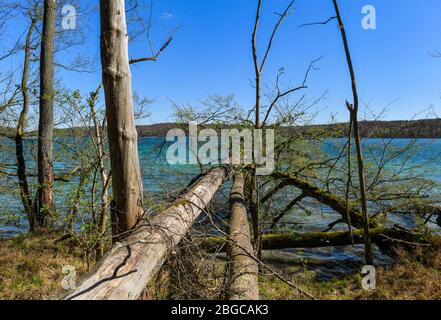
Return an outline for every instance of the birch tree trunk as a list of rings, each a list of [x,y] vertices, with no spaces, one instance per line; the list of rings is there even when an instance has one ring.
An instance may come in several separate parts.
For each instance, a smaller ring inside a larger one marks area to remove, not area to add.
[[[192,188],[176,201],[168,208],[151,221],[143,221],[120,243],[116,243],[98,265],[96,270],[79,285],[66,299],[76,299],[80,300],[101,299],[107,300],[124,299],[135,300],[139,298],[149,282],[160,268],[171,250],[176,246],[211,200],[215,193],[229,176],[229,169],[225,167],[218,167],[210,171]]]
[[[128,39],[126,24],[124,0],[100,0],[101,37],[101,52],[102,74],[105,95],[108,138],[112,172],[112,181],[113,199],[111,207],[112,230],[116,240],[125,232],[133,228],[139,221],[143,214],[143,191],[137,144],[137,134],[135,126],[131,82],[131,73],[129,68]]]
[[[53,149],[53,125],[54,77],[54,44],[56,13],[56,0],[44,0],[43,30],[41,46],[40,69],[40,89],[38,141],[38,185],[36,207],[37,222],[40,227],[47,227],[51,225],[53,221],[51,218],[55,212],[54,198]]]
[[[235,174],[230,196],[230,208],[231,212],[230,225],[230,234],[231,242],[228,246],[227,253],[230,261],[229,270],[230,283],[228,295],[230,300],[255,300],[259,299],[258,277],[258,262],[252,257],[254,254],[250,238],[250,233],[244,197],[244,179],[241,173]]]

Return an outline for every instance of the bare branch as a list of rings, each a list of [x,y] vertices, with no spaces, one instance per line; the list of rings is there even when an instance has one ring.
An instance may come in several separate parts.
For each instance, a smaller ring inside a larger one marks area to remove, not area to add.
[[[308,23],[300,25],[299,24],[299,28],[302,27],[317,25],[325,25],[329,23],[331,21],[338,18],[336,17],[338,16],[333,16],[331,17],[326,20],[321,22]]]

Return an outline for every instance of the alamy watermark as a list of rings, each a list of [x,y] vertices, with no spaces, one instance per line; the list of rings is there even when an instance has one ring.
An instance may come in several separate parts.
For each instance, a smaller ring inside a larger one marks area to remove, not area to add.
[[[168,148],[166,154],[166,159],[169,164],[198,164],[207,165],[212,164],[247,165],[256,164],[256,174],[260,176],[269,175],[274,171],[274,129],[220,129],[220,138],[217,130],[211,129],[204,129],[199,131],[197,123],[189,123],[188,134],[187,140],[186,133],[183,129],[173,129],[168,132],[166,138],[166,142],[173,142]]]
[[[376,288],[376,270],[374,266],[370,265],[365,265],[362,269],[361,273],[363,276],[361,283],[363,289],[366,290],[375,290]]]
[[[361,22],[361,25],[364,30],[376,30],[377,28],[377,17],[376,10],[375,6],[371,5],[366,5],[362,7],[362,14],[364,15]]]
[[[63,277],[61,281],[61,285],[63,289],[68,290],[72,290],[76,288],[76,269],[74,266],[70,265],[66,265],[62,267],[62,271]]]
[[[77,18],[76,10],[75,6],[71,5],[64,5],[61,12],[63,16],[61,24],[64,31],[65,30],[75,30],[77,26],[76,20]]]
[[[377,30],[377,16],[376,7],[372,5],[363,5],[361,12],[363,16],[361,23],[362,28],[365,30]],[[63,16],[62,21],[62,26],[63,30],[75,30],[77,27],[77,18],[76,7],[72,5],[64,5],[61,12]]]

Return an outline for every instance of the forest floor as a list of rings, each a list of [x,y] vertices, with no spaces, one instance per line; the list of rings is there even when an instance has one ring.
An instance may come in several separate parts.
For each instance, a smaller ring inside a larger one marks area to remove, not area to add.
[[[389,268],[380,267],[376,269],[377,274],[376,283],[377,290],[368,291],[364,290],[361,285],[362,279],[360,275],[350,275],[341,279],[337,279],[326,281],[320,280],[316,280],[313,272],[305,271],[302,277],[295,277],[295,283],[312,294],[318,299],[327,300],[437,300],[441,299],[441,268],[428,267],[419,262],[411,261],[402,261]],[[260,295],[261,299],[277,300],[282,299],[286,300],[305,299],[305,297],[299,294],[288,285],[277,278],[271,277],[260,277]]]
[[[87,268],[83,261],[81,251],[78,246],[68,245],[65,243],[56,243],[61,234],[52,233],[41,235],[25,236],[9,239],[0,239],[0,299],[54,299],[68,292],[62,288],[62,280],[64,276],[62,272],[63,266],[75,266],[78,277],[85,274]]]
[[[306,290],[318,299],[329,300],[435,300],[441,299],[441,246],[432,251],[424,253],[412,254],[404,252],[399,252],[394,265],[376,267],[376,290],[369,290],[362,289],[362,275],[354,274],[331,280],[318,280],[315,272],[305,269],[297,271],[293,278],[295,284]],[[305,299],[305,297],[299,294],[289,285],[275,277],[260,277],[260,299],[283,299],[287,300],[296,299]]]
[[[61,285],[63,277],[62,268],[68,265],[76,267],[77,278],[81,277],[88,271],[81,251],[78,246],[68,242],[57,242],[61,235],[55,233],[42,235],[26,236],[10,239],[0,239],[0,299],[57,299],[68,292]],[[407,299],[441,299],[441,249],[429,254],[421,255],[415,255],[401,254],[394,266],[377,268],[377,290],[369,291],[361,289],[361,275],[349,275],[342,279],[336,279],[328,281],[317,280],[314,272],[304,269],[295,274],[294,282],[311,293],[319,299],[331,300],[350,299],[388,299],[392,300]],[[296,299],[304,299],[291,286],[273,276],[261,275],[259,278],[261,299],[281,299],[285,300]]]

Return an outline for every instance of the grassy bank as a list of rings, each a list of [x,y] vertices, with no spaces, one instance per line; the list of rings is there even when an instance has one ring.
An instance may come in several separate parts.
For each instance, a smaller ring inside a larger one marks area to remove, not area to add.
[[[295,282],[319,299],[332,300],[352,299],[361,300],[367,299],[382,300],[437,300],[441,299],[441,252],[439,249],[435,252],[423,255],[400,253],[394,265],[387,267],[376,267],[376,290],[368,291],[364,290],[361,284],[362,276],[358,274],[345,277],[341,279],[336,279],[329,281],[321,281],[316,279],[314,272],[306,270],[295,276]],[[260,289],[261,299],[304,299],[291,287],[275,277],[264,277],[260,276]]]
[[[63,266],[70,265],[75,267],[77,272],[77,276],[83,275],[86,271],[85,265],[82,260],[81,253],[75,245],[56,243],[60,235],[55,233],[50,234],[26,236],[10,239],[0,239],[0,299],[50,299],[58,297],[66,292],[62,287],[61,282],[63,277],[62,270]]]
[[[87,272],[86,265],[83,261],[81,252],[74,243],[65,242],[57,242],[61,234],[52,234],[25,236],[12,239],[0,239],[0,299],[55,299],[66,293],[61,284],[63,266],[71,265],[76,268],[78,278]],[[317,280],[314,272],[304,269],[295,273],[294,282],[320,299],[441,299],[441,250],[430,254],[410,256],[404,253],[400,255],[396,264],[388,268],[381,267],[377,268],[377,289],[369,292],[361,288],[361,275],[352,275],[345,278],[328,281]],[[259,276],[261,299],[300,299],[304,298],[291,287],[275,277],[268,275]]]

